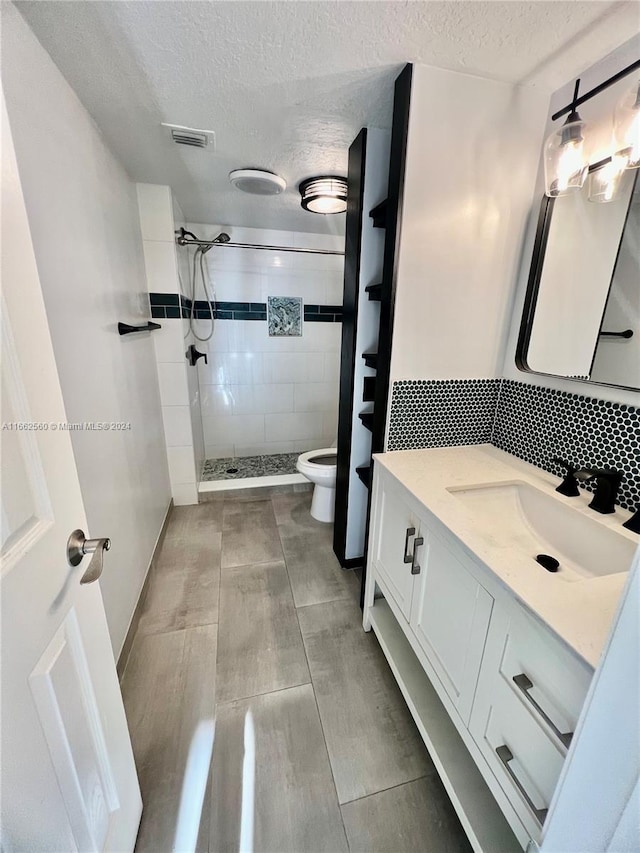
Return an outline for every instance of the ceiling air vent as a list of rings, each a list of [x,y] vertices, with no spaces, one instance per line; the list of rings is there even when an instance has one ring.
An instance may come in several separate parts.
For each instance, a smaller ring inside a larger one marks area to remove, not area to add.
[[[161,124],[165,128],[173,142],[178,145],[188,146],[194,148],[208,149],[211,151],[215,151],[215,133],[212,131],[186,127],[178,125],[166,123]]]

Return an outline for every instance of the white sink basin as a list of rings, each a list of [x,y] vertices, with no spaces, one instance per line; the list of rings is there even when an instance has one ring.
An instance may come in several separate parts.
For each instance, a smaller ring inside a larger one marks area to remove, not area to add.
[[[536,555],[546,554],[556,558],[560,564],[556,577],[569,581],[594,578],[629,571],[636,545],[622,534],[599,522],[597,514],[589,515],[584,509],[571,507],[556,497],[536,488],[528,483],[515,481],[508,483],[496,483],[448,488],[449,492],[462,502],[496,544],[515,548],[522,553],[530,555],[533,564],[542,572],[547,571],[535,562]]]

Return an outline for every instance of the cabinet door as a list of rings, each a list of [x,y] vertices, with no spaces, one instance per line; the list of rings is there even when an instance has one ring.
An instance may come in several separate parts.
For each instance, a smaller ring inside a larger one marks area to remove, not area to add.
[[[425,542],[418,550],[419,573],[413,600],[410,622],[412,630],[434,669],[444,689],[457,708],[465,725],[468,720],[478,675],[492,607],[493,599],[466,568],[462,561],[449,547],[428,529],[424,521],[420,530]]]
[[[392,598],[391,606],[395,603],[407,621],[410,617],[414,579],[411,568],[414,540],[419,534],[417,517],[412,512],[403,498],[401,491],[385,478],[381,477],[378,484],[377,495],[378,504],[375,516],[375,527],[373,535],[374,552],[373,557],[376,579],[382,582],[386,596]]]

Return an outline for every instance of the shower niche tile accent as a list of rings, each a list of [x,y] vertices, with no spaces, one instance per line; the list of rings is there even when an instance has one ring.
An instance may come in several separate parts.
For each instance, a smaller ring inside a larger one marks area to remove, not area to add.
[[[267,311],[268,331],[269,337],[298,337],[302,335],[302,297],[267,297]]]

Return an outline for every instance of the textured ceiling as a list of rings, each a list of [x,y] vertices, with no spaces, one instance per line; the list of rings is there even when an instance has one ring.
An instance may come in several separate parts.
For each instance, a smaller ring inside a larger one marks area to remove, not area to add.
[[[303,178],[320,173],[346,174],[348,146],[362,126],[390,126],[393,80],[405,62],[412,61],[512,82],[526,82],[552,90],[630,37],[638,27],[638,5],[634,2],[516,2],[469,1],[427,2],[326,0],[278,2],[101,2],[24,1],[15,3],[106,136],[107,141],[135,180],[172,185],[188,220],[245,226],[336,232],[344,228],[344,216],[320,217],[301,211],[296,187]],[[289,187],[281,197],[265,198],[246,196],[228,185],[228,171],[243,167],[265,168],[284,176]],[[174,146],[159,127],[162,121],[215,130],[217,147],[214,153]]]

